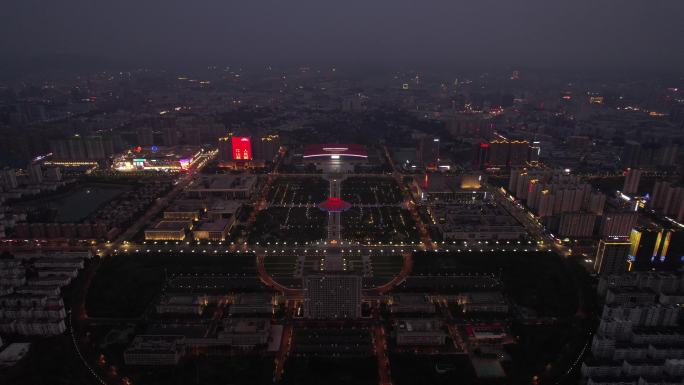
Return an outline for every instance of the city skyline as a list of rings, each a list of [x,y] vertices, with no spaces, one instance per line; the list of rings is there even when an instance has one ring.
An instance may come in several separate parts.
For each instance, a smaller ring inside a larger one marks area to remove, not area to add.
[[[336,2],[258,0],[249,2],[157,0],[108,2],[29,0],[7,4],[0,19],[0,241],[0,384],[17,385],[509,385],[684,385],[684,100],[683,1],[604,0],[599,2],[386,0]]]
[[[331,4],[309,1],[290,3],[271,1],[228,3],[208,0],[194,3],[149,1],[142,4],[130,1],[96,4],[79,0],[51,4],[31,1],[10,4],[1,28],[0,47],[11,64],[16,59],[26,60],[43,55],[75,55],[72,65],[84,59],[119,67],[149,66],[176,69],[229,63],[240,66],[319,65],[357,68],[372,67],[482,68],[519,67],[526,68],[675,70],[684,64],[684,54],[676,48],[684,28],[677,16],[684,8],[679,1],[645,2],[639,0],[561,3],[535,0],[515,3],[494,1],[478,2],[466,1],[444,2],[433,1],[419,5],[409,1],[350,2]]]

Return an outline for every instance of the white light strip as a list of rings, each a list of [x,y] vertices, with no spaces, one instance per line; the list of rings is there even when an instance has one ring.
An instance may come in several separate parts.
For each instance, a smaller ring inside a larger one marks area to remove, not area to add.
[[[365,158],[369,157],[367,155],[351,154],[328,154],[325,153],[321,154],[304,155],[303,158],[320,157],[329,157],[332,155],[336,155],[344,157],[356,157]]]

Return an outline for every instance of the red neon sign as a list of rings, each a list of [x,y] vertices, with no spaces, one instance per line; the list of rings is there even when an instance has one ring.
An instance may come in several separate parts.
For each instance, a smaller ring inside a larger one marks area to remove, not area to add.
[[[233,160],[252,160],[252,153],[251,142],[249,137],[232,137],[231,140],[233,155]]]

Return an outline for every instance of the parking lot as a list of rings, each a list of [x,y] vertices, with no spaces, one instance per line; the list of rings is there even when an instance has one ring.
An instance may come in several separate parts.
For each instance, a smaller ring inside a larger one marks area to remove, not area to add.
[[[307,177],[281,176],[274,180],[268,192],[268,201],[270,205],[308,204],[315,204],[319,203],[328,197],[329,187],[329,182],[318,176]]]
[[[258,242],[263,243],[278,241],[291,242],[310,242],[325,239],[327,235],[327,229],[326,225],[328,215],[315,207],[294,208],[292,207],[271,207],[258,213],[254,227],[249,235],[249,243],[254,244]]]
[[[341,214],[342,233],[342,237],[347,240],[363,242],[408,242],[419,241],[420,237],[413,219],[408,211],[395,206],[383,206],[379,207],[354,207],[347,211]]]
[[[402,196],[400,188],[394,179],[387,177],[349,177],[342,181],[341,187],[342,199],[354,204],[388,205],[399,204],[402,200]]]

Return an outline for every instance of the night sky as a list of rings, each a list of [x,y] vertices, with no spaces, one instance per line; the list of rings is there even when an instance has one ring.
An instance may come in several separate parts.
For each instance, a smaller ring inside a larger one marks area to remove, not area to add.
[[[276,0],[58,0],[5,0],[0,17],[0,49],[7,60],[30,55],[63,53],[100,56],[133,63],[206,62],[213,60],[237,63],[282,64],[377,64],[389,66],[413,65],[514,66],[545,68],[613,68],[676,69],[684,66],[684,0],[581,0],[575,1],[531,0],[462,1],[456,0]]]

